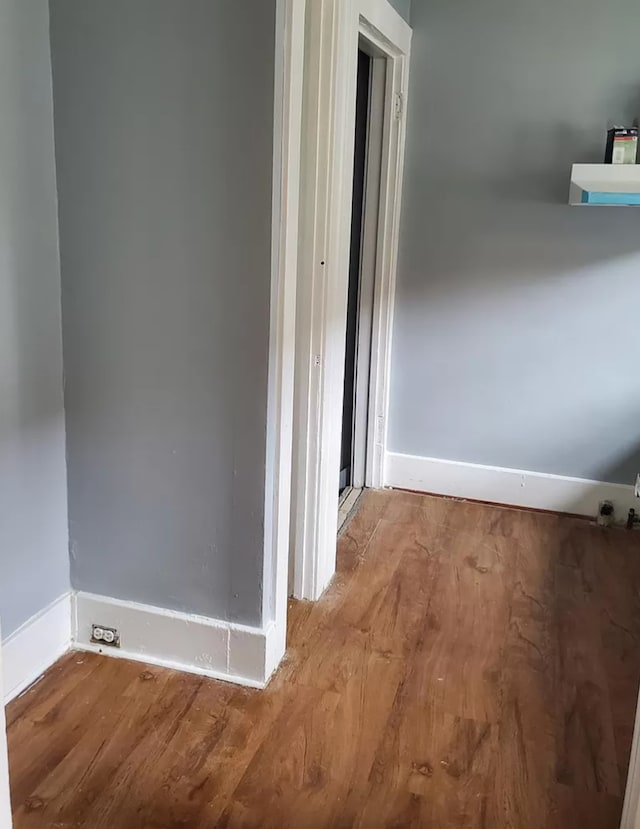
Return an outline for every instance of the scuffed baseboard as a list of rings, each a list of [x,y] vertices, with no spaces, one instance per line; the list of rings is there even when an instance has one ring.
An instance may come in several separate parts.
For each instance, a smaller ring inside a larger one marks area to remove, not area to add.
[[[385,460],[385,486],[520,507],[596,517],[600,501],[609,500],[615,504],[616,523],[624,522],[630,507],[640,511],[640,501],[635,498],[634,487],[625,485],[519,470],[392,453],[387,453]]]
[[[73,594],[72,643],[74,648],[194,673],[255,688],[263,688],[283,655],[275,645],[278,639],[275,625],[270,625],[264,629],[238,625],[214,619],[83,592]],[[91,631],[93,623],[118,629],[120,636],[120,649],[91,642]]]

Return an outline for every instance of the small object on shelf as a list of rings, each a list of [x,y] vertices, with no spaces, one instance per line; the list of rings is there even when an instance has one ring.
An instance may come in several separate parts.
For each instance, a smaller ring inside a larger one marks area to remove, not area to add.
[[[608,131],[608,137],[605,158],[605,164],[622,165],[636,164],[638,149],[638,141],[639,131],[637,127],[614,127]]]
[[[596,521],[598,526],[607,528],[613,526],[615,512],[614,505],[611,501],[606,500],[601,502],[600,502]]]
[[[570,198],[569,203],[575,206],[640,206],[640,164],[635,165],[577,164],[572,167]]]

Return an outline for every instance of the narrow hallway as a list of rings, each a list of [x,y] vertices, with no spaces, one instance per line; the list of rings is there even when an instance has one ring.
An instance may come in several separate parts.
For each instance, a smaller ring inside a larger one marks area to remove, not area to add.
[[[83,653],[69,653],[30,690],[7,708],[15,829],[83,827],[94,829],[168,829],[207,827],[342,827],[517,827],[521,829],[616,829],[619,823],[640,675],[640,534],[600,530],[580,520],[396,492],[369,492],[339,540],[338,574],[318,604],[290,602],[288,657],[265,691],[253,691],[191,675]]]

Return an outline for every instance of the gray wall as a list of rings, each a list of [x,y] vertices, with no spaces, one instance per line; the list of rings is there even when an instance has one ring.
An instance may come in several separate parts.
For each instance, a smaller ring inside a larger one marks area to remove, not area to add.
[[[410,21],[410,16],[411,4],[412,0],[388,0],[391,6],[392,6],[403,16],[405,20]]]
[[[47,6],[45,0],[0,0],[0,499],[0,615],[3,637],[70,588],[67,543],[64,415],[62,391],[62,358],[54,153]]]
[[[249,623],[261,621],[271,222],[275,0],[188,0],[52,0],[52,51],[60,216],[72,583],[76,589]]]
[[[394,331],[390,449],[399,452],[632,484],[640,465],[640,383],[638,379],[638,325],[640,302],[640,211],[605,208],[573,209],[566,206],[571,163],[602,161],[606,128],[613,122],[630,122],[640,115],[640,5],[634,0],[463,0],[412,0],[413,45],[399,279]]]

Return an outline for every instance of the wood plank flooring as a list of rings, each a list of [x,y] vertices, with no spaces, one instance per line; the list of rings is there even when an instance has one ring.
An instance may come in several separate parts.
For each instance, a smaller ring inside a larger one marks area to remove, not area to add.
[[[7,707],[15,829],[270,829],[373,828],[618,829],[640,679],[640,534],[598,529],[578,520],[403,493],[368,492],[339,541],[338,574],[320,603],[290,603],[288,656],[265,692],[258,692],[158,668],[81,653],[67,654],[34,688]]]

